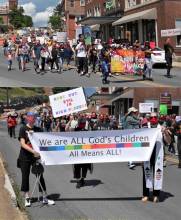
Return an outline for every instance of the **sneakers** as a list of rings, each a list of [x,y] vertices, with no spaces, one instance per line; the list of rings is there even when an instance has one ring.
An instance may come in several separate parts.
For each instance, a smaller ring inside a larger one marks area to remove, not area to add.
[[[153,199],[154,204],[155,203],[158,203],[159,201],[159,199],[156,195]]]
[[[51,205],[55,205],[55,204],[54,200],[47,199],[47,197],[43,197],[42,203],[44,204]]]
[[[145,202],[149,201],[149,198],[146,196],[144,196],[141,200],[143,201],[141,202]]]
[[[27,197],[26,199],[25,197],[25,207],[30,207],[31,205],[31,199]]]

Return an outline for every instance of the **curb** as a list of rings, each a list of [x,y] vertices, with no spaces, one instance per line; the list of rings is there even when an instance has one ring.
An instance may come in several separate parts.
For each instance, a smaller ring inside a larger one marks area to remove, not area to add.
[[[1,153],[0,156],[0,165],[2,168],[5,178],[5,182],[4,187],[8,192],[10,194],[11,200],[13,207],[18,207],[17,202],[17,198],[13,188],[12,184],[8,175],[5,169],[1,156]]]

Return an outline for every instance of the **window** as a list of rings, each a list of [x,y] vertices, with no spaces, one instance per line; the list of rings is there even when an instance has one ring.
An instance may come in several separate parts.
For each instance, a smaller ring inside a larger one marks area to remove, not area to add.
[[[74,0],[70,0],[70,7],[74,7]]]
[[[80,0],[80,6],[85,6],[85,0]]]
[[[181,19],[179,19],[175,21],[175,25],[176,29],[180,29],[180,33],[181,31]],[[177,47],[181,47],[181,35],[177,35],[179,36],[176,36],[176,45]]]
[[[130,8],[134,6],[136,6],[136,0],[125,0],[125,4],[126,8]]]

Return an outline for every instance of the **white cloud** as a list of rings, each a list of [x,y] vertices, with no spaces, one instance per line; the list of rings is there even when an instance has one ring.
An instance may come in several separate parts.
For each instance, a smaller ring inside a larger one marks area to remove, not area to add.
[[[25,14],[30,16],[34,16],[36,12],[36,5],[31,2],[29,3],[27,3],[21,6],[24,8]]]
[[[31,16],[33,20],[34,26],[46,26],[49,19],[49,16],[51,16],[53,12],[54,7],[49,7],[44,11],[37,12],[37,9],[35,4],[31,2],[32,3],[28,3],[21,6],[24,8],[25,14]]]
[[[34,23],[41,26],[47,25],[47,23],[49,19],[50,16],[52,15],[54,7],[49,7],[44,11],[36,13],[34,17],[33,18]]]

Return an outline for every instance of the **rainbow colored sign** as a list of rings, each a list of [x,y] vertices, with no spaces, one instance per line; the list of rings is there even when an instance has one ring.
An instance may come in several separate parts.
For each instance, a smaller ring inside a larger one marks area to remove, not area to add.
[[[153,150],[157,143],[162,143],[162,134],[159,128],[155,128],[151,129],[145,128],[147,129],[121,130],[90,131],[74,132],[44,132],[29,134],[29,138],[31,142],[34,149],[40,153],[42,161],[47,165],[70,164],[93,163],[117,162],[138,161],[148,161],[150,158]]]
[[[122,148],[145,147],[149,147],[150,145],[150,143],[149,142],[145,142],[141,143],[142,142],[138,142],[136,143],[129,143],[111,144],[103,144],[85,145],[76,145],[58,146],[51,146],[49,147],[45,146],[41,146],[39,147],[40,151],[62,151],[79,150],[87,150],[104,149],[111,149]]]

